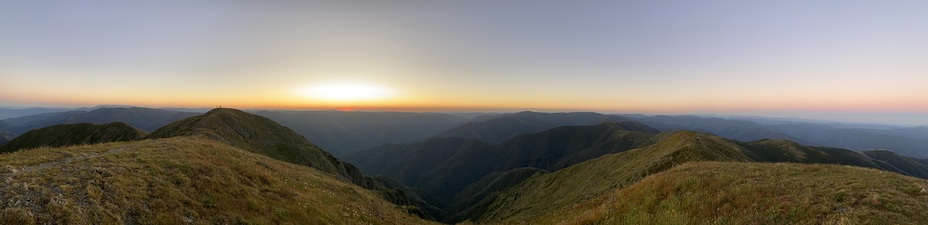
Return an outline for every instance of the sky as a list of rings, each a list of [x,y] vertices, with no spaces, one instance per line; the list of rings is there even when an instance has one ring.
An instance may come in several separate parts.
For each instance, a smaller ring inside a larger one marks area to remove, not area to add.
[[[544,1],[538,0],[486,1],[188,1],[73,1],[13,0],[0,2],[0,106],[86,106],[110,104],[156,107],[225,107],[292,109],[351,109],[415,111],[472,111],[503,110],[586,111],[658,114],[707,114],[781,116],[822,119],[837,118],[850,121],[928,124],[928,24],[928,1],[685,1]]]

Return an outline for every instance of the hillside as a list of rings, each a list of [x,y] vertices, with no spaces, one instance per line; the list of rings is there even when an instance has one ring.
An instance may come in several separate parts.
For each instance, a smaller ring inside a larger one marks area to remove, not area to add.
[[[505,219],[523,220],[554,211],[589,198],[594,197],[614,189],[629,186],[648,175],[662,171],[687,162],[698,161],[751,161],[743,155],[741,147],[716,136],[692,132],[681,132],[663,133],[655,138],[661,141],[643,148],[603,156],[551,173],[529,179],[503,193],[481,214],[468,215],[466,218],[477,221],[497,221]]]
[[[647,145],[655,130],[634,122],[612,122],[591,126],[565,126],[538,133],[521,135],[499,144],[492,144],[470,139],[441,137],[429,139],[420,143],[382,146],[346,155],[345,160],[358,164],[367,174],[380,174],[398,180],[406,185],[428,193],[443,202],[433,204],[440,205],[451,205],[457,194],[466,187],[493,172],[506,171],[522,167],[532,167],[548,170],[554,170],[605,154],[619,152]]]
[[[0,155],[0,165],[4,165],[0,177],[0,223],[7,224],[270,224],[424,224],[429,223],[382,199],[374,193],[312,168],[286,163],[236,148],[225,143],[202,137],[179,137],[175,138],[78,146],[62,148],[41,148]]]
[[[597,113],[585,112],[557,113],[543,113],[526,111],[517,113],[479,117],[472,122],[461,125],[447,130],[436,135],[438,137],[459,137],[479,140],[491,143],[499,143],[522,134],[533,133],[542,131],[561,126],[595,125],[604,122],[631,121],[628,119],[617,116],[610,116]]]
[[[889,151],[881,151],[879,157],[868,157],[876,153],[865,154],[845,149],[814,147],[803,146],[793,142],[781,140],[763,140],[747,143],[738,142],[707,134],[684,131],[662,133],[654,138],[657,143],[645,147],[600,157],[548,174],[533,177],[504,191],[494,202],[487,207],[484,214],[472,214],[465,217],[471,220],[485,222],[509,220],[516,221],[529,220],[537,216],[558,212],[563,208],[580,203],[612,191],[620,190],[636,183],[643,178],[685,163],[707,161],[742,162],[793,162],[811,164],[838,164],[874,168],[901,174],[917,176],[917,172],[928,169],[914,160],[903,160],[905,163],[882,159],[897,158],[906,159]]]
[[[52,113],[57,112],[68,111],[68,109],[62,108],[42,108],[38,107],[28,108],[18,108],[0,107],[0,120],[9,118],[13,118],[31,115],[46,113]]]
[[[482,178],[477,182],[470,185],[459,193],[454,201],[450,212],[454,213],[443,221],[454,222],[462,221],[473,215],[480,215],[484,214],[490,204],[502,193],[508,189],[519,184],[525,180],[533,177],[537,175],[547,174],[548,172],[540,169],[528,167],[523,167],[504,172],[498,172],[492,173]]]
[[[926,162],[913,158],[901,156],[891,151],[883,150],[874,150],[870,151],[863,151],[863,153],[871,158],[883,161],[891,165],[905,174],[912,176],[923,178],[928,178],[928,165]]]
[[[928,205],[924,204],[928,199],[928,181],[892,173],[858,167],[831,165],[811,165],[784,163],[751,163],[706,162],[702,163],[690,163],[647,177],[627,188],[614,190],[593,199],[561,210],[520,221],[505,221],[506,225],[523,223],[530,224],[920,224],[928,220]]]
[[[418,202],[411,199],[403,192],[389,187],[380,181],[366,176],[354,166],[338,159],[327,152],[319,148],[291,130],[267,118],[234,109],[222,108],[216,108],[204,114],[177,121],[159,129],[148,135],[147,139],[155,139],[177,137],[204,137],[228,144],[234,147],[286,162],[308,166],[323,172],[328,173],[355,184],[377,192],[390,201],[400,205],[412,204]],[[418,208],[428,208],[429,206],[419,205]],[[423,212],[419,212],[424,217],[429,217]]]
[[[278,124],[268,118],[246,113],[235,109],[221,108],[212,110],[202,115],[192,117],[177,121],[154,131],[147,138],[152,139],[185,136],[204,136],[240,148],[286,162],[310,166],[321,171],[335,174],[346,175],[345,168],[339,168],[342,164],[332,156],[308,141],[288,128]]]
[[[11,152],[23,149],[43,147],[57,147],[86,144],[129,141],[139,140],[145,137],[147,133],[121,122],[114,122],[116,123],[100,124],[80,123],[51,126],[30,131],[11,140],[6,145],[0,146],[0,152]]]

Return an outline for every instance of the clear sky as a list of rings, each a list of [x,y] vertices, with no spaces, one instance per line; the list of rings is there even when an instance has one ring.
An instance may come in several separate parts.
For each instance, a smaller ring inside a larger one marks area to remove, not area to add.
[[[245,108],[447,110],[523,109],[644,113],[706,113],[750,115],[861,115],[906,115],[906,122],[928,124],[928,1],[875,0],[871,1],[551,1],[529,0],[497,1],[236,1],[70,1],[14,0],[0,2],[0,106],[79,106],[117,104],[157,107],[209,107],[220,105]],[[873,122],[880,118],[858,119]]]

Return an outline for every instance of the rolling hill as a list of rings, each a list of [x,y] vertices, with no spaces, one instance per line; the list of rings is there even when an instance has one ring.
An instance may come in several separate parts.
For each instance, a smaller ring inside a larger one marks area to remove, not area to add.
[[[209,138],[244,150],[266,156],[281,161],[307,166],[323,172],[328,173],[362,187],[375,191],[391,202],[401,205],[415,204],[424,202],[413,199],[401,190],[389,187],[382,181],[365,176],[355,166],[338,159],[289,129],[265,117],[247,113],[236,109],[216,108],[204,114],[180,120],[165,126],[150,134],[145,138],[152,139],[193,136]],[[415,212],[424,217],[428,217],[427,212]],[[431,207],[426,205],[418,205],[418,208],[423,209]]]
[[[87,123],[83,123],[59,125],[32,130],[11,140],[7,144],[0,146],[0,153],[5,152],[11,152],[23,149],[43,147],[59,147],[75,145],[130,141],[139,140],[145,137],[147,133],[121,122],[102,124],[99,125]]]
[[[920,224],[928,220],[928,205],[924,204],[928,199],[928,181],[920,179],[877,170],[850,166],[779,163],[755,163],[704,162],[685,164],[645,178],[639,182],[626,188],[613,190],[595,198],[551,213],[519,221],[503,221],[507,224],[742,224]]]
[[[484,214],[470,214],[463,217],[474,221],[485,222],[522,223],[534,224],[565,220],[561,218],[536,220],[544,215],[552,214],[570,216],[591,214],[596,220],[602,219],[597,212],[575,212],[571,214],[561,214],[568,208],[596,199],[608,198],[603,196],[630,188],[646,177],[654,176],[682,164],[707,161],[756,163],[761,162],[796,162],[810,164],[838,164],[854,166],[858,168],[868,167],[903,174],[911,175],[928,168],[923,164],[913,164],[909,161],[905,164],[880,160],[888,158],[902,158],[891,152],[879,152],[888,155],[874,158],[865,154],[845,149],[813,147],[803,146],[793,142],[778,140],[763,140],[747,143],[739,142],[707,134],[685,131],[663,133],[654,137],[656,143],[645,147],[614,154],[610,154],[550,173],[533,177],[504,191],[490,204],[483,210]],[[664,215],[649,215],[642,222],[653,222]],[[790,179],[792,178],[772,176],[768,179]],[[644,201],[642,196],[637,196],[633,201]],[[882,179],[884,176],[874,176],[869,179]],[[739,215],[735,221],[746,218]],[[615,216],[629,216],[620,213]],[[910,165],[908,169],[902,165]],[[736,208],[744,206],[732,205]]]
[[[648,175],[660,172],[686,162],[701,161],[752,161],[742,153],[743,149],[739,146],[716,136],[692,132],[676,132],[664,133],[653,138],[661,141],[646,147],[600,157],[545,175],[534,177],[508,189],[491,203],[482,215],[468,215],[464,218],[482,222],[509,220],[522,220],[557,211],[562,208],[602,194],[613,189],[627,187]]]
[[[195,116],[177,121],[160,128],[149,134],[147,138],[151,139],[166,138],[182,136],[203,136],[249,151],[283,161],[312,167],[321,171],[344,176],[349,178],[355,175],[349,173],[340,161],[308,141],[288,128],[281,125],[267,118],[247,113],[236,109],[218,108],[201,115]]]
[[[400,224],[429,224],[414,215],[406,213],[406,209],[392,204],[373,192],[345,181],[339,177],[308,167],[283,162],[231,146],[226,143],[203,137],[176,137],[162,139],[88,145],[60,148],[41,148],[0,155],[0,165],[4,165],[0,177],[0,223],[7,224],[375,224],[379,223]]]

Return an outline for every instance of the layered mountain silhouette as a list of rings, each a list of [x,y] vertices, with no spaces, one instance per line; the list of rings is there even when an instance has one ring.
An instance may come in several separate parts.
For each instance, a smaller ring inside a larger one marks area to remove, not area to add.
[[[674,130],[691,130],[715,134],[724,137],[741,141],[752,141],[762,139],[782,139],[794,141],[803,145],[836,147],[858,150],[881,149],[890,149],[899,154],[911,157],[928,158],[928,133],[923,127],[890,129],[878,129],[842,127],[834,124],[805,122],[782,122],[762,124],[744,119],[728,119],[708,117],[688,116],[643,116],[623,115],[634,120],[665,131]]]
[[[525,111],[517,113],[498,115],[491,115],[479,117],[472,122],[455,127],[441,133],[435,136],[442,137],[459,137],[473,139],[491,143],[498,143],[521,134],[534,133],[561,126],[580,125],[593,125],[604,122],[630,121],[627,118],[586,112],[558,113],[544,113]]]
[[[294,130],[322,148],[337,156],[356,151],[380,145],[394,143],[406,143],[427,138],[439,132],[463,123],[465,118],[449,114],[439,113],[374,112],[328,111],[256,111],[255,114],[267,117]]]
[[[116,122],[123,122],[145,131],[150,132],[161,127],[177,120],[199,114],[198,113],[182,112],[167,110],[136,107],[129,108],[98,108],[91,111],[76,110],[61,112],[46,113],[15,118],[4,120],[8,127],[6,130],[16,135],[22,134],[33,129],[63,124],[84,123],[102,124]]]
[[[53,126],[32,130],[11,140],[7,144],[0,146],[0,152],[11,152],[23,149],[43,147],[59,147],[75,145],[142,140],[148,133],[135,128],[125,123],[119,122],[111,123],[98,125],[87,123],[83,123],[60,125]]]

